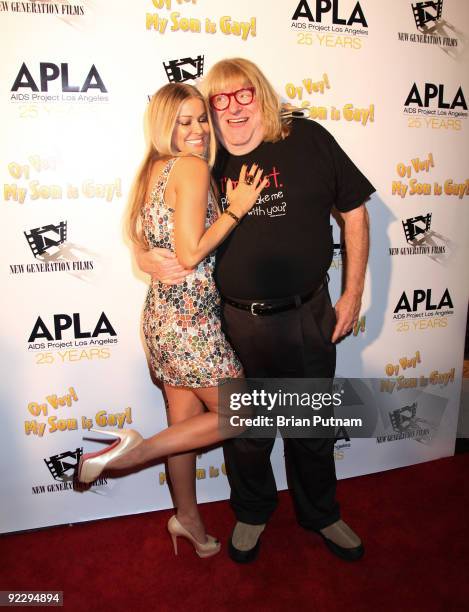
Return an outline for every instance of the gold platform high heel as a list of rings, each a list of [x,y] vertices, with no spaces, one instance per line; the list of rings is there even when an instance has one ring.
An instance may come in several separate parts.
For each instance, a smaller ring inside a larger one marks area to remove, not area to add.
[[[168,521],[167,527],[172,539],[175,553],[177,556],[177,537],[180,536],[184,537],[190,541],[199,557],[203,558],[212,556],[216,554],[220,551],[221,545],[217,539],[207,534],[207,542],[202,544],[195,539],[189,531],[182,526],[174,514]]]
[[[101,451],[93,453],[84,454],[80,459],[77,476],[79,482],[84,483],[90,483],[97,479],[111,461],[123,455],[140,444],[143,440],[142,436],[134,430],[126,429],[128,430],[112,429],[104,430],[91,428],[91,431],[104,435],[108,435],[118,437],[115,442]]]

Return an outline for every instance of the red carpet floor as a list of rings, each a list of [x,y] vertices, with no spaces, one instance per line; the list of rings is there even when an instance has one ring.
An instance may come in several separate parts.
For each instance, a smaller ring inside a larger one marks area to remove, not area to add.
[[[254,564],[240,566],[230,561],[226,554],[226,545],[219,555],[209,559],[199,559],[187,543],[180,539],[179,556],[175,558],[165,525],[171,511],[164,511],[0,537],[0,589],[63,590],[65,610],[136,610],[179,611],[224,610],[273,611],[316,610],[320,612],[353,611],[452,611],[469,609],[469,490],[468,481],[469,453],[411,467],[339,482],[339,497],[344,517],[362,537],[366,547],[365,557],[357,563],[346,563],[332,556],[319,538],[297,527],[288,493],[281,493],[279,507],[263,536],[261,554]],[[226,502],[203,505],[202,510],[211,531],[225,542],[232,528],[232,514]]]

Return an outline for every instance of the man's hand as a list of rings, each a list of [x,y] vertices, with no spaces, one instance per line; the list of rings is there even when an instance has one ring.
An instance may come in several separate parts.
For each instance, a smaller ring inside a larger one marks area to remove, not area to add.
[[[151,276],[153,280],[157,280],[165,284],[172,285],[180,284],[193,271],[190,269],[186,269],[179,263],[175,254],[167,249],[159,248],[153,248],[149,250],[145,250],[136,246],[134,251],[137,264],[140,269]]]
[[[335,306],[336,318],[337,319],[331,341],[334,343],[343,336],[351,332],[359,317],[361,302],[361,294],[355,294],[344,292],[344,293],[337,302]]]
[[[345,253],[345,290],[335,307],[337,322],[331,339],[334,343],[340,338],[351,331],[358,320],[360,312],[361,298],[363,293],[366,267],[369,247],[369,218],[364,204],[346,213],[340,213],[344,223]]]

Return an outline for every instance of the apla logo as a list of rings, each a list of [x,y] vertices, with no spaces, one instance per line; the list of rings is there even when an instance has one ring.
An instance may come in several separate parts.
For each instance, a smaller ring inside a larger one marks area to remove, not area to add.
[[[107,95],[108,91],[100,74],[94,63],[89,69],[87,73],[74,83],[69,75],[69,63],[63,63],[57,64],[49,62],[39,62],[39,73],[37,73],[29,69],[24,61],[11,87],[11,94],[10,99],[14,101],[59,102],[107,102],[109,99]],[[75,71],[74,80],[78,78]]]
[[[330,270],[341,270],[343,266],[343,261],[345,254],[346,245],[344,239],[340,235],[336,237],[333,234],[333,255],[332,260],[330,266]],[[330,225],[332,235],[333,233],[333,227],[334,226]]]
[[[399,299],[394,311],[395,315],[399,317],[399,313],[403,311],[406,313],[416,313],[418,310],[427,312],[432,311],[440,311],[444,309],[450,309],[454,308],[452,300],[448,288],[446,288],[441,298],[433,303],[432,300],[432,289],[415,289],[410,300],[405,291],[404,291]],[[424,309],[420,308],[421,303],[425,305]],[[406,315],[400,315],[401,317]]]
[[[61,88],[62,92],[86,92],[91,89],[97,89],[103,93],[108,93],[101,76],[93,63],[81,86],[77,85],[71,85],[69,82],[69,67],[68,63],[61,63],[60,67],[54,63],[44,62],[39,63],[39,88],[36,81],[25,63],[23,63],[10,91],[15,92],[21,89],[29,89],[34,92],[48,92],[49,82],[54,81],[61,77]]]
[[[204,56],[199,54],[196,58],[187,57],[175,60],[170,60],[163,63],[169,83],[175,82],[179,83],[194,79],[200,78],[203,74],[204,62]]]
[[[337,429],[335,433],[334,448],[334,460],[341,460],[345,458],[345,449],[351,448],[351,440],[347,431],[345,427],[341,426],[341,427]]]
[[[65,314],[53,314],[53,325],[49,328],[39,315],[28,339],[28,343],[33,343],[40,339],[45,339],[49,341],[62,340],[64,331],[73,328],[72,336],[75,340],[79,339],[96,338],[102,335],[107,335],[111,337],[116,337],[117,335],[106,314],[102,312],[92,332],[90,331],[81,331],[80,313],[73,313],[72,316]]]
[[[422,88],[419,89],[418,85],[414,82],[404,104],[406,108],[412,105],[416,105],[420,108],[428,109],[432,107],[436,106],[440,109],[451,109],[460,108],[467,111],[467,106],[462,88],[460,85],[452,98],[450,94],[445,100],[445,88],[444,84],[425,83],[422,96]],[[436,105],[432,102],[437,99]]]
[[[332,9],[332,23],[335,25],[343,25],[350,26],[355,24],[359,24],[367,29],[368,25],[365,16],[361,7],[360,2],[356,3],[351,13],[347,16],[342,13],[342,17],[339,16],[339,0],[316,0],[314,14],[307,0],[301,0],[298,5],[291,19],[295,21],[305,17],[309,22],[314,22],[321,23],[323,15],[329,13]]]

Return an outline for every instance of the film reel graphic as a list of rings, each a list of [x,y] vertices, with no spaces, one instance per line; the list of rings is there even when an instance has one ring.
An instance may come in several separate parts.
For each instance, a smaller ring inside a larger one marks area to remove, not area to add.
[[[55,481],[68,482],[73,481],[75,469],[83,453],[83,448],[78,447],[73,451],[66,451],[57,455],[52,456],[48,459],[43,459]]]
[[[31,229],[29,233],[25,232],[24,233],[33,254],[36,258],[44,253],[52,247],[56,247],[64,243],[67,238],[67,221],[62,221],[57,225],[51,224],[37,228]]]
[[[199,55],[195,58],[188,57],[175,60],[171,60],[163,63],[169,83],[181,83],[193,79],[199,78],[203,75],[204,63],[204,55]]]
[[[422,31],[428,30],[428,26],[425,24],[436,24],[441,18],[442,14],[443,0],[438,0],[434,1],[428,0],[429,1],[419,2],[412,5],[412,7],[416,28]]]
[[[413,245],[413,241],[419,236],[423,236],[427,234],[430,230],[431,224],[432,213],[428,213],[427,215],[421,215],[407,219],[402,222],[407,242]]]

